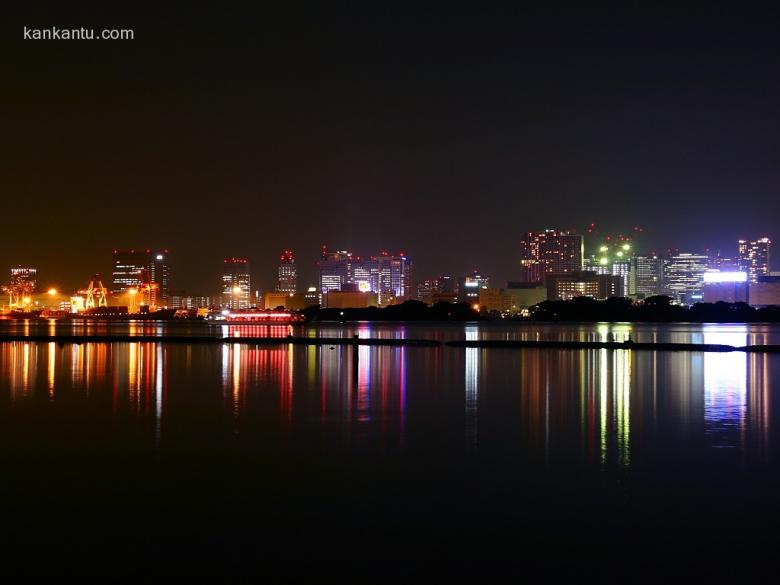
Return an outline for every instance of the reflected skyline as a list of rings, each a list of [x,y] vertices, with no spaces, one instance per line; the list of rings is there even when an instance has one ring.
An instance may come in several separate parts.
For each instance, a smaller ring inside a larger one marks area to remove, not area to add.
[[[110,405],[111,415],[149,418],[156,445],[165,440],[167,419],[178,416],[177,405],[193,397],[209,398],[216,387],[235,433],[255,431],[259,423],[292,430],[316,424],[320,434],[356,445],[376,443],[402,449],[411,435],[415,441],[430,441],[429,412],[438,412],[449,421],[439,440],[447,440],[455,420],[462,419],[461,436],[473,450],[495,447],[495,436],[503,432],[515,439],[500,446],[549,465],[574,457],[589,465],[628,467],[653,449],[654,442],[699,441],[706,448],[748,450],[767,457],[772,416],[769,388],[780,371],[770,355],[642,352],[601,350],[551,352],[537,349],[503,350],[358,346],[356,360],[351,346],[293,346],[257,347],[249,345],[193,346],[147,342],[70,344],[14,342],[0,345],[2,401],[20,402],[43,399],[54,404],[62,400]],[[699,334],[704,343],[744,343],[751,333],[744,327],[704,326]],[[630,334],[631,327],[596,326],[592,334],[600,339]],[[466,326],[465,338],[479,338],[479,326]],[[376,333],[367,324],[357,330],[362,337]],[[461,414],[447,413],[459,403]],[[180,380],[173,389],[170,380]]]

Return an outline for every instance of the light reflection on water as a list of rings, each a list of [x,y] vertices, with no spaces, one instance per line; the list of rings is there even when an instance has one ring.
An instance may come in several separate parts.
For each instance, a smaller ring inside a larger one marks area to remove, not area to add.
[[[180,416],[173,405],[217,392],[235,434],[270,425],[296,435],[314,435],[364,448],[412,448],[436,444],[457,450],[457,435],[475,452],[505,450],[550,464],[575,459],[590,465],[626,467],[657,448],[655,442],[675,442],[704,449],[731,449],[767,457],[771,422],[771,380],[780,373],[775,356],[740,353],[636,352],[625,350],[555,351],[536,349],[517,350],[358,346],[356,356],[351,346],[296,346],[256,347],[248,344],[194,345],[138,342],[73,344],[14,342],[0,344],[0,408],[8,402],[51,403],[68,400],[72,408],[93,401],[112,405],[105,416],[149,417],[155,444],[165,444],[167,420]],[[748,326],[706,326],[694,334],[704,343],[746,344],[752,336]],[[591,333],[599,339],[626,339],[632,332],[632,325],[598,326]],[[362,324],[354,331],[363,338],[376,334],[373,326]],[[466,339],[478,339],[481,329],[475,325],[463,329]],[[392,335],[409,335],[403,328]]]

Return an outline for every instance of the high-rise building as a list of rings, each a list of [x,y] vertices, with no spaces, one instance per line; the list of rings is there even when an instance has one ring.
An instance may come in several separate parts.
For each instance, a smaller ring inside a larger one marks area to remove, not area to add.
[[[319,271],[319,293],[323,295],[331,291],[341,291],[346,285],[351,284],[351,274],[352,254],[347,251],[342,251],[330,252],[323,245],[320,259],[317,264]]]
[[[389,278],[386,277],[387,272],[385,268],[379,273],[383,276],[379,283],[379,290],[375,291],[379,296],[380,307],[386,304],[391,300],[389,297],[394,297],[394,300],[411,298],[412,292],[411,272],[412,268],[411,262],[402,251],[396,256],[390,256],[387,252],[383,252],[378,258],[380,266],[389,266]]]
[[[411,273],[412,265],[410,259],[403,253],[392,255],[387,252],[365,259],[354,256],[347,251],[330,252],[323,246],[321,257],[318,263],[319,273],[319,291],[324,295],[332,291],[352,291],[376,293],[379,306],[385,306],[411,296]]]
[[[708,270],[709,257],[703,254],[683,253],[678,253],[669,257],[665,267],[664,284],[666,292],[678,302],[685,304],[692,304],[703,300],[704,273]]]
[[[222,305],[232,310],[249,308],[251,305],[250,297],[251,291],[250,266],[248,260],[244,258],[234,258],[223,259],[223,270],[221,282],[222,288]]]
[[[278,269],[278,273],[276,291],[284,293],[293,294],[297,293],[297,269],[293,252],[290,250],[286,250],[281,254]]]
[[[521,279],[525,282],[542,282],[547,274],[561,274],[581,271],[583,267],[584,245],[582,236],[572,231],[561,231],[548,229],[540,232],[528,232],[521,241],[520,246]]]
[[[628,283],[628,295],[635,298],[642,299],[663,293],[663,270],[664,264],[663,259],[655,255],[638,255],[630,258],[629,262]]]
[[[456,298],[455,290],[456,286],[455,279],[449,275],[442,275],[437,278],[422,280],[417,287],[417,299],[430,305],[436,304],[438,302],[454,302]]]
[[[466,302],[470,304],[475,304],[479,302],[480,290],[490,288],[490,284],[489,277],[482,275],[479,271],[475,270],[471,275],[464,276],[459,278],[457,284],[457,302]]]
[[[149,285],[149,303],[158,306],[168,306],[170,299],[170,274],[167,248],[157,251],[149,249],[140,250],[130,249],[114,249],[113,254],[112,281],[112,293],[116,295],[125,293],[129,290]]]
[[[738,240],[738,259],[737,261],[739,270],[747,273],[750,282],[757,282],[759,277],[769,275],[770,271],[770,255],[771,241],[767,236],[754,241]]]

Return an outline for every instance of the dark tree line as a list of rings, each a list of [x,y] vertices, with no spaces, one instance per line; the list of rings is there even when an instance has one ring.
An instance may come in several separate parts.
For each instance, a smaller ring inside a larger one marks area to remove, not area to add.
[[[691,308],[672,304],[670,297],[663,295],[650,297],[638,303],[626,298],[616,297],[600,301],[585,297],[564,301],[545,301],[536,306],[531,312],[530,321],[616,321],[661,322],[716,322],[720,323],[739,322],[780,322],[780,308],[774,306],[763,308],[754,308],[745,303],[696,303]]]
[[[342,309],[332,308],[322,309],[317,307],[305,310],[304,314],[311,319],[317,321],[467,321],[481,319],[480,315],[467,303],[452,303],[442,302],[431,306],[419,301],[410,300],[398,305],[393,305],[383,308],[372,307],[366,308],[348,308]]]

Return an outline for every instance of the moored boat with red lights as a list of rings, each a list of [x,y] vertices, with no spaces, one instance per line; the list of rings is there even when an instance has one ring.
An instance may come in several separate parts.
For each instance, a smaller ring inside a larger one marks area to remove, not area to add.
[[[282,325],[302,323],[306,320],[303,314],[294,311],[280,310],[245,309],[225,310],[215,317],[215,321],[232,324],[277,324]]]

